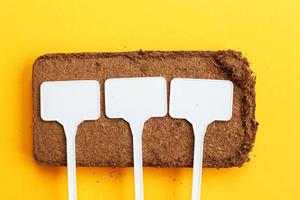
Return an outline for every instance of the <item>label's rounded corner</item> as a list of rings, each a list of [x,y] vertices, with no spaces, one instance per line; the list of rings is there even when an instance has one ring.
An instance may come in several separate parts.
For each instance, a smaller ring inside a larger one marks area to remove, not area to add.
[[[229,80],[224,80],[224,82],[232,88],[234,87],[233,82]]]
[[[43,81],[40,85],[40,89],[42,92],[42,89],[46,87],[47,84],[48,86],[49,81]]]
[[[90,80],[95,83],[98,89],[100,90],[100,84],[98,80]]]

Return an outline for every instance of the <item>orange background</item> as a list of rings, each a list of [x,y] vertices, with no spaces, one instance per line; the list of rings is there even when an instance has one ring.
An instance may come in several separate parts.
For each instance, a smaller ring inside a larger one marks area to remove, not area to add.
[[[241,1],[237,0],[187,0],[183,1],[175,0],[125,0],[121,1],[81,0],[31,0],[23,1],[11,0],[0,2],[0,87],[1,91],[0,102],[0,199],[40,199],[49,200],[67,199],[66,169],[62,167],[42,167],[35,162],[32,155],[31,103],[31,76],[32,64],[38,56],[50,52],[125,51],[142,49],[147,50],[214,50],[231,48],[242,51],[251,62],[251,66],[257,77],[257,119],[260,124],[254,149],[250,156],[252,160],[241,168],[223,169],[205,169],[203,175],[202,200],[236,200],[271,199],[275,200],[300,199],[300,130],[299,126],[300,112],[300,61],[299,57],[300,47],[300,13],[300,1],[292,0]],[[134,198],[133,179],[133,172],[132,168],[124,169],[78,168],[78,199],[101,199],[122,200]],[[163,169],[145,168],[144,176],[145,199],[182,200],[191,198],[191,169]]]

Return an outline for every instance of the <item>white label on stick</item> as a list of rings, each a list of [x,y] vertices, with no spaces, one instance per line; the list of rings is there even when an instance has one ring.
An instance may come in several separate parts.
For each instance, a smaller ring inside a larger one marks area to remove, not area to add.
[[[167,113],[167,103],[166,80],[162,77],[144,77],[142,78],[128,78],[108,79],[105,83],[105,108],[107,117],[112,118],[122,118],[127,121],[130,125],[133,136],[134,169],[135,185],[135,200],[143,200],[143,186],[142,163],[142,132],[144,123],[151,117],[164,117]]]
[[[77,197],[76,192],[76,168],[75,145],[76,132],[79,124],[85,120],[95,120],[99,118],[100,114],[100,91],[99,82],[92,80],[82,80],[80,81],[57,81],[43,82],[40,89],[41,99],[41,118],[46,121],[58,121],[64,128],[66,137],[68,176],[68,184],[69,200],[76,200]]]
[[[170,116],[174,118],[187,119],[192,124],[194,133],[194,151],[193,174],[193,179],[192,200],[199,200],[200,198],[202,169],[203,149],[204,136],[208,125],[216,120],[225,121],[230,120],[232,113],[233,91],[233,86],[232,82],[223,80],[193,79],[176,78],[171,81],[170,96]]]

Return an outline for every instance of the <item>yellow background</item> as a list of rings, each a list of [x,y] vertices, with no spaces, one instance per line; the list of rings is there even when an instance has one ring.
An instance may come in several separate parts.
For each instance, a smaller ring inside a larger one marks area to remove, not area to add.
[[[31,71],[33,61],[40,55],[50,52],[125,51],[142,49],[147,50],[204,50],[233,49],[240,50],[251,61],[251,66],[257,77],[257,109],[256,116],[260,124],[254,149],[250,156],[252,160],[241,168],[225,169],[204,169],[202,200],[252,200],[256,199],[293,200],[300,199],[300,78],[300,0],[270,0],[266,1],[258,0],[245,1],[237,0],[133,0],[129,1],[105,0],[83,1],[73,0],[62,1],[54,0],[28,0],[24,1],[10,0],[0,1],[0,113],[0,199],[34,199],[52,200],[67,199],[66,169],[62,167],[42,167],[36,164],[32,155],[31,100]],[[122,200],[134,198],[133,169],[78,168],[78,199],[99,199]],[[145,168],[144,175],[145,200],[184,200],[191,198],[191,169],[161,169]]]

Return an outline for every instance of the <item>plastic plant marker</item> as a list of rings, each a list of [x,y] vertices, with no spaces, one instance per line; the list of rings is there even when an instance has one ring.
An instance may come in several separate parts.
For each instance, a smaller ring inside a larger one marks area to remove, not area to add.
[[[75,146],[76,131],[79,124],[85,120],[95,120],[99,118],[100,114],[100,91],[99,82],[92,80],[81,80],[79,81],[57,81],[43,82],[40,89],[41,99],[41,118],[46,121],[58,121],[64,128],[66,138],[67,154],[68,183],[68,188],[69,200],[77,200],[76,187],[76,169]]]
[[[105,108],[107,117],[112,118],[121,118],[128,122],[132,131],[133,139],[134,174],[135,184],[135,200],[143,200],[143,189],[142,158],[142,133],[144,124],[150,117],[164,117],[167,113],[167,101],[166,80],[162,77],[142,77],[140,78],[128,78],[108,79],[105,83]]]
[[[232,115],[233,93],[233,86],[232,82],[223,80],[195,79],[190,79],[176,78],[171,81],[170,96],[170,108],[169,112],[171,117],[188,120],[192,124],[194,135],[194,150],[193,175],[192,200],[199,200],[200,198],[201,184],[204,138],[207,126],[215,120],[226,121],[230,120]]]

